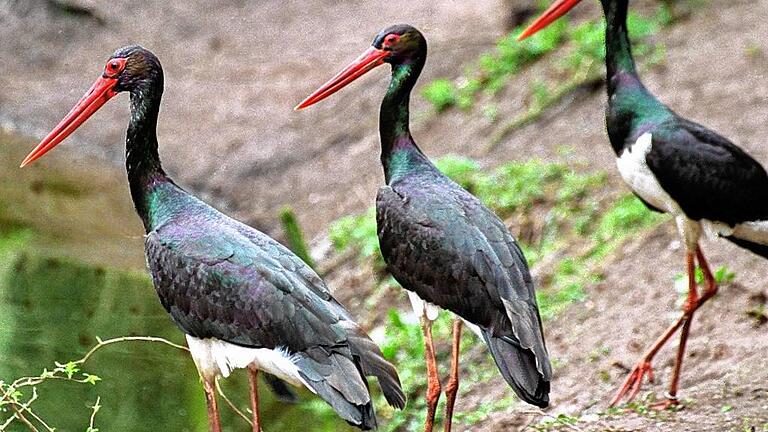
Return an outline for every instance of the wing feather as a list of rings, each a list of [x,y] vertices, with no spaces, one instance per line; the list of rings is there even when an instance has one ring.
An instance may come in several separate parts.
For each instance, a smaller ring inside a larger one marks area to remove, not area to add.
[[[768,176],[763,166],[732,142],[700,125],[678,117],[661,126],[653,134],[653,147],[646,157],[646,162],[664,190],[677,202],[689,218],[696,220],[705,219],[727,223],[731,225],[742,222],[768,219]]]

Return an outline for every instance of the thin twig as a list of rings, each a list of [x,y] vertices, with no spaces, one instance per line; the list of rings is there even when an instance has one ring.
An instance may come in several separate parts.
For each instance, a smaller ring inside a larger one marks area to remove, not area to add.
[[[233,402],[229,399],[223,391],[220,385],[218,380],[216,380],[216,388],[217,392],[225,401],[233,411],[245,420],[248,424],[252,426],[253,424],[249,418],[239,409],[235,406]]]
[[[0,430],[4,430],[13,421],[14,417],[29,427],[28,428],[34,432],[38,432],[38,429],[21,413],[25,410],[44,425],[49,431],[53,431],[46,423],[41,421],[38,416],[31,411],[28,406],[30,404],[37,398],[37,394],[34,388],[33,390],[33,394],[29,401],[25,404],[20,403],[10,399],[11,388],[9,386],[9,390],[7,393],[3,388],[4,400],[7,395],[10,404],[15,414],[8,419],[0,428]]]
[[[124,337],[121,337],[110,339],[103,341],[97,337],[98,344],[89,350],[83,358],[72,362],[75,364],[83,364],[97,351],[105,346],[117,343],[129,341],[145,341],[165,344],[175,348],[183,350],[188,352],[189,350],[187,347],[174,343],[163,338],[148,336],[128,336]]]
[[[57,368],[52,372],[45,370],[41,375],[33,377],[22,377],[7,385],[7,389],[0,387],[0,405],[9,404],[16,413],[0,426],[0,430],[3,430],[11,424],[14,418],[19,420],[34,432],[40,431],[33,423],[22,414],[25,411],[48,431],[52,432],[56,430],[50,426],[32,410],[30,406],[38,397],[35,386],[47,380],[62,380],[81,383],[89,383],[90,377],[79,379],[68,376],[55,375],[64,366],[57,363]],[[87,352],[85,356],[67,364],[83,365],[97,351],[105,346],[121,342],[132,341],[140,341],[162,343],[188,352],[188,348],[158,337],[142,336],[127,336],[105,340],[97,339],[97,344]],[[21,403],[13,399],[12,395],[18,388],[32,386],[32,395],[28,401]],[[91,418],[91,425],[100,406],[100,398],[97,398]]]
[[[0,430],[4,430],[14,419],[17,419],[29,427],[33,432],[37,432],[39,430],[27,419],[23,415],[17,406],[15,402],[10,403],[12,409],[15,413],[2,425],[0,425]]]
[[[92,407],[92,411],[89,422],[89,427],[87,431],[87,432],[91,432],[95,431],[94,425],[95,419],[95,417],[97,413],[101,407],[100,402],[100,396],[97,396],[97,399],[95,403]]]
[[[40,417],[34,412],[32,410],[30,406],[38,397],[37,389],[33,387],[32,391],[32,395],[30,399],[25,403],[22,406],[23,411],[25,411],[41,424],[44,428],[50,432],[54,432],[55,428],[54,428],[49,425]]]

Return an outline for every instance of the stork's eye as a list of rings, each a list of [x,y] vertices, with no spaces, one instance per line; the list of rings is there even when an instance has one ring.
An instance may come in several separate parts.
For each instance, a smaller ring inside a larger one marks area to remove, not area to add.
[[[116,58],[110,60],[105,67],[105,73],[104,71],[105,76],[110,77],[114,77],[120,73],[125,68],[126,62],[126,58]]]
[[[399,41],[400,37],[399,35],[395,34],[389,34],[384,38],[383,45],[388,48],[393,46],[393,45]]]

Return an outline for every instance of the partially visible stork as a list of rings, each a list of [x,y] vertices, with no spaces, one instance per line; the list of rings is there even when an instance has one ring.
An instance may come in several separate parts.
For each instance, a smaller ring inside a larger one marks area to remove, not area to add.
[[[665,408],[678,403],[678,383],[687,340],[694,314],[705,302],[716,294],[718,287],[698,242],[703,231],[718,235],[763,257],[768,257],[768,175],[762,165],[726,138],[698,124],[680,116],[656,99],[639,80],[632,54],[626,24],[628,0],[601,0],[606,20],[606,56],[608,95],[606,121],[609,138],[616,155],[619,173],[635,194],[651,209],[672,214],[686,248],[686,264],[689,286],[681,317],[664,332],[634,367],[611,402],[612,407],[625,397],[630,401],[636,396],[646,375],[653,381],[652,360],[661,347],[681,328],[681,337],[667,399],[657,407]],[[519,36],[523,39],[537,32],[566,13],[582,0],[557,0]],[[698,293],[695,275],[695,260],[702,269],[705,281],[704,292]]]

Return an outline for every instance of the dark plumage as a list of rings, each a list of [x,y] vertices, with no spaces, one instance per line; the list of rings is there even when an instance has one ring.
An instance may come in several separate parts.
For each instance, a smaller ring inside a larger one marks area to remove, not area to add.
[[[355,378],[365,372],[379,379],[388,402],[400,408],[404,407],[404,400],[395,369],[381,357],[380,351],[351,319],[349,315],[332,296],[320,278],[302,261],[286,248],[266,235],[220,213],[169,182],[165,188],[163,202],[173,202],[173,207],[185,209],[177,213],[170,209],[171,217],[164,218],[147,234],[145,243],[148,264],[161,302],[178,326],[187,334],[200,339],[214,338],[249,348],[282,348],[295,357],[299,371],[309,386],[328,401],[350,423],[368,428],[375,426],[371,403],[364,380]]]
[[[137,45],[118,50],[108,61],[104,73],[68,116],[25,160],[26,165],[60,142],[99,107],[119,91],[130,91],[132,113],[126,140],[126,165],[132,198],[147,233],[145,242],[147,262],[160,300],[174,321],[187,336],[194,359],[205,385],[211,430],[220,431],[214,388],[215,378],[237,367],[250,367],[255,431],[258,430],[258,397],[255,381],[256,370],[261,369],[297,384],[304,384],[330,404],[344,420],[364,430],[376,428],[376,419],[365,376],[376,376],[388,402],[401,409],[406,401],[396,371],[383,357],[381,351],[354,322],[348,313],[333,297],[317,274],[288,249],[264,234],[222,214],[177,186],[163,171],[157,152],[156,124],[163,87],[163,75],[159,60],[151,53]]]
[[[526,261],[520,249],[502,221],[473,196],[439,172],[417,146],[409,132],[409,96],[426,60],[427,44],[422,34],[412,26],[401,24],[383,29],[375,38],[371,47],[355,61],[297,106],[301,109],[324,99],[374,67],[386,63],[392,66],[391,82],[381,106],[379,127],[382,151],[381,159],[387,184],[379,190],[376,204],[379,242],[389,270],[401,285],[424,301],[452,311],[482,335],[504,378],[524,401],[542,407],[547,406],[552,373],[544,341],[533,285]],[[426,431],[431,430],[440,390],[432,346],[430,305],[422,306],[413,301],[417,313],[421,315],[425,335],[428,379],[427,399],[428,409]],[[458,343],[462,324],[459,320],[454,326],[453,368],[446,388],[447,400],[446,430],[450,431],[451,417],[458,384]]]
[[[399,408],[404,407],[404,398],[395,369],[381,357],[381,353],[330,294],[320,278],[294,254],[267,236],[223,215],[179,190],[178,200],[188,199],[184,213],[151,230],[146,237],[146,253],[156,289],[163,305],[183,332],[201,339],[214,338],[249,348],[285,349],[292,356],[305,383],[334,407],[345,420],[364,429],[376,428],[376,422],[363,371],[378,377],[388,402]]]
[[[649,167],[663,188],[680,206],[687,217],[694,220],[706,220],[723,222],[731,226],[747,221],[768,220],[768,175],[762,165],[726,138],[698,124],[672,114],[668,119],[649,130],[653,136],[653,145],[646,158]]]
[[[681,338],[667,400],[658,406],[665,407],[677,404],[677,387],[687,339],[694,312],[717,293],[717,285],[698,242],[702,232],[719,235],[763,257],[768,257],[768,175],[762,165],[726,138],[696,123],[681,117],[656,99],[639,80],[632,54],[626,25],[628,0],[601,0],[606,20],[606,54],[608,101],[606,124],[611,145],[616,153],[619,172],[635,194],[652,210],[670,213],[674,218],[686,248],[686,263],[689,282],[689,291],[682,315],[651,347],[632,370],[611,404],[617,404],[625,395],[631,400],[638,393],[644,375],[652,376],[651,361],[658,351],[677,330],[681,328]],[[524,38],[543,28],[576,5],[580,0],[557,0],[519,38]],[[704,271],[705,291],[698,293],[695,274],[695,261]]]
[[[380,189],[376,201],[379,241],[389,270],[403,287],[418,294],[420,298],[453,312],[465,320],[479,327],[503,376],[524,401],[539,406],[547,406],[551,369],[545,345],[532,282],[526,261],[519,247],[503,222],[475,197],[439,172],[420,152],[413,152],[412,157],[421,159],[417,167]]]

